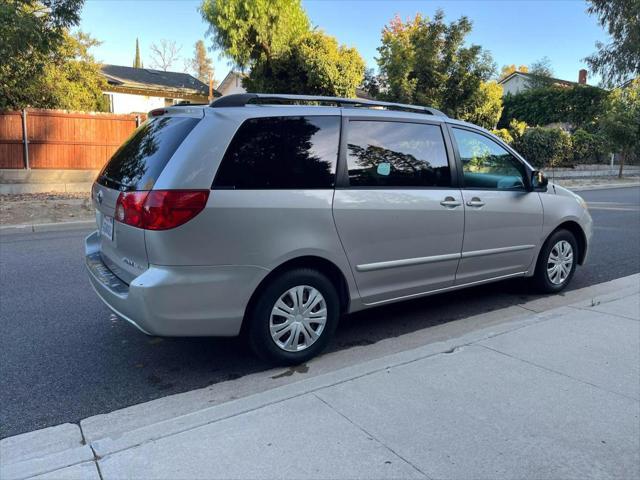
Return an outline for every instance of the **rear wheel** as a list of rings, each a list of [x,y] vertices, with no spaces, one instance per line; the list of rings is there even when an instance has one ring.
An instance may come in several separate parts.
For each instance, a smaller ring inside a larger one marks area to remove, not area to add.
[[[576,240],[573,234],[567,230],[558,230],[549,237],[543,246],[539,255],[533,280],[538,290],[547,293],[555,293],[561,291],[568,285],[574,274],[578,255],[578,249]]]
[[[336,328],[339,316],[339,298],[335,288],[329,279],[319,272],[311,269],[296,269],[284,273],[273,280],[261,293],[250,315],[248,335],[250,344],[255,353],[271,363],[284,364],[298,364],[304,362],[320,353],[328,344]]]

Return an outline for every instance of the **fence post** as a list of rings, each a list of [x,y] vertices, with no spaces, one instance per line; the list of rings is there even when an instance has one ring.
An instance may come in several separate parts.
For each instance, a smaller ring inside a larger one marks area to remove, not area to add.
[[[140,115],[136,115],[135,119],[136,123],[136,128],[139,127],[141,122],[140,121]]]
[[[27,114],[26,109],[22,109],[22,130],[23,136],[24,158],[24,169],[30,169],[29,156],[28,140],[27,127]]]

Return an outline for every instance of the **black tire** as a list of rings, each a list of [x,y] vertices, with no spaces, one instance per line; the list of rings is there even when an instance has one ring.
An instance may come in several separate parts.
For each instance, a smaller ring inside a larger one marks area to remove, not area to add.
[[[272,364],[283,365],[295,365],[303,363],[317,355],[326,348],[332,337],[338,322],[340,313],[340,303],[336,288],[326,276],[316,270],[303,268],[299,268],[282,273],[271,281],[260,293],[248,317],[248,338],[250,346],[255,353],[264,360]],[[325,301],[327,313],[324,328],[317,339],[303,350],[295,352],[285,350],[277,345],[270,332],[269,324],[272,310],[277,301],[287,290],[301,285],[313,287],[321,293]]]
[[[563,290],[570,282],[574,274],[579,256],[579,252],[577,242],[574,235],[568,230],[561,229],[554,232],[546,241],[539,254],[534,275],[532,279],[535,288],[542,293],[557,293]],[[557,244],[563,240],[569,243],[572,249],[573,257],[573,261],[568,276],[560,283],[555,283],[551,281],[547,270],[550,255],[552,250]]]

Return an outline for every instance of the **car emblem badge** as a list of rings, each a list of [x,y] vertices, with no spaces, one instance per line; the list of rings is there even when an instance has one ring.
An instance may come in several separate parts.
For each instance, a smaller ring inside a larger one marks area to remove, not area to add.
[[[96,198],[97,198],[97,202],[100,204],[102,204],[103,196],[103,192],[101,191],[99,191]]]

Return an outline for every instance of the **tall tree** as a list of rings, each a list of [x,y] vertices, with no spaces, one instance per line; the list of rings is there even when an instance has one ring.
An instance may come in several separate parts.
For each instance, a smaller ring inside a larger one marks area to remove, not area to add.
[[[199,40],[195,43],[194,52],[194,57],[188,61],[188,68],[193,72],[194,76],[204,83],[209,84],[209,78],[213,78],[214,71],[211,58],[207,54],[205,44],[203,40]]]
[[[515,64],[510,64],[512,65],[504,65],[501,70],[501,72],[499,78],[501,79],[505,78],[515,72],[527,73],[530,69],[526,66],[528,65],[521,64],[520,66],[516,66]]]
[[[495,71],[495,67],[489,54],[477,45],[464,46],[465,39],[472,29],[471,21],[465,16],[449,24],[445,23],[443,10],[438,10],[432,20],[419,14],[414,18],[405,22],[396,16],[382,31],[382,45],[378,48],[379,56],[377,60],[383,82],[381,88],[381,97],[391,101],[428,105],[441,109],[451,116],[459,117],[467,113],[469,104],[476,102],[482,83],[488,81]]]
[[[139,45],[139,41],[137,37],[136,39],[136,43],[135,56],[133,66],[135,68],[143,68],[143,64],[141,59]]]
[[[640,73],[640,0],[588,0],[590,5],[587,11],[591,14],[595,14],[598,18],[598,22],[602,27],[607,29],[612,41],[607,44],[600,42],[596,43],[597,52],[585,59],[593,71],[602,74],[603,83],[607,86],[611,86],[628,78],[637,77]]]
[[[168,71],[177,60],[181,49],[182,48],[175,43],[177,42],[164,39],[162,39],[159,45],[153,42],[150,47],[152,54],[152,66],[163,71]]]
[[[299,0],[203,0],[201,11],[204,19],[211,24],[209,33],[213,39],[214,45],[222,50],[223,54],[242,69],[250,69],[250,73],[243,81],[243,85],[251,91],[303,93],[354,96],[356,87],[361,83],[364,72],[364,63],[356,50],[338,44],[336,39],[316,30],[310,30],[310,22]]]
[[[106,81],[100,71],[100,66],[89,50],[101,43],[87,34],[80,31],[72,35],[65,33],[65,40],[59,49],[55,61],[50,62],[45,68],[43,77],[39,83],[39,89],[40,95],[36,105],[45,108],[58,108],[70,110],[93,111],[108,111],[108,104],[102,93],[106,86]]]
[[[271,93],[282,93],[305,94],[347,97],[355,97],[356,87],[360,85],[364,76],[365,64],[356,49],[339,45],[335,38],[316,30],[308,34],[291,47],[289,51],[271,59],[266,59],[256,62],[250,73],[242,84],[249,90]]]
[[[237,66],[243,69],[250,68],[254,62],[268,59],[288,50],[296,41],[308,32],[310,24],[309,20],[301,5],[300,0],[203,0],[200,9],[203,17],[210,25],[209,33],[215,46],[219,48],[227,58],[231,59]]]
[[[0,4],[0,60],[0,97],[0,108],[17,109],[35,105],[34,101],[39,95],[39,83],[46,67],[56,56],[65,39],[65,34],[68,29],[78,24],[83,0],[3,0]]]
[[[601,130],[616,152],[620,153],[619,177],[622,177],[624,164],[633,151],[640,152],[640,79],[636,79],[624,88],[617,88],[611,92],[608,107],[600,123]]]

